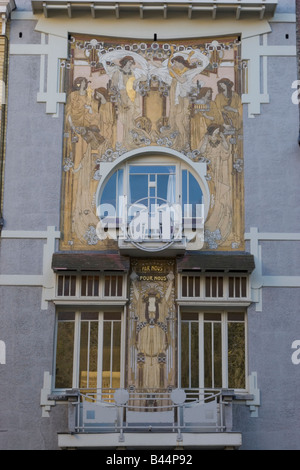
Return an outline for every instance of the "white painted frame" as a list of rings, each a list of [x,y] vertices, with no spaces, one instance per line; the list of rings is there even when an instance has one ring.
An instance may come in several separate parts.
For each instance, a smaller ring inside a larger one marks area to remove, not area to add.
[[[95,276],[99,276],[99,296],[81,296],[81,284],[82,276],[86,275],[88,276],[89,274],[80,274],[72,272],[56,272],[56,279],[55,296],[53,300],[56,305],[63,305],[67,304],[70,305],[75,303],[85,305],[89,302],[89,305],[99,305],[99,302],[106,305],[110,305],[111,304],[116,305],[116,301],[119,305],[123,305],[127,300],[127,275],[122,272],[110,272],[106,271],[105,273],[101,272],[98,273],[96,272],[91,275]],[[70,296],[58,295],[58,276],[66,276],[64,275],[76,276],[76,287],[74,296]],[[122,296],[105,296],[105,276],[122,276]]]
[[[177,300],[180,306],[185,306],[190,305],[197,306],[197,305],[201,306],[205,305],[209,306],[216,305],[222,305],[226,304],[226,307],[235,306],[249,306],[251,302],[251,287],[249,274],[245,273],[228,273],[224,274],[220,273],[201,273],[197,274],[194,272],[185,272],[183,273],[179,273],[178,278],[178,296]],[[186,297],[182,296],[182,277],[185,276],[191,277],[200,276],[200,297]],[[205,281],[206,277],[223,277],[223,297],[205,297]],[[246,283],[247,297],[229,297],[229,277],[246,277]]]
[[[5,274],[0,275],[0,286],[25,286],[42,287],[41,310],[47,310],[48,306],[48,301],[55,299],[55,275],[51,267],[52,261],[52,257],[56,247],[56,242],[60,237],[60,232],[53,226],[49,226],[46,231],[19,231],[3,230],[1,233],[1,238],[6,239],[39,239],[46,240],[43,250],[42,269],[44,274],[40,275],[27,275],[13,274],[9,275]]]
[[[80,348],[80,334],[81,314],[90,309],[82,307],[81,309],[76,308],[74,312],[75,313],[74,328],[73,360],[73,365],[72,388],[78,389],[79,387]],[[104,313],[109,313],[105,308],[95,310],[98,315],[98,342],[97,375],[97,390],[102,388],[102,370],[103,352],[103,331]],[[125,359],[125,341],[126,319],[126,313],[125,308],[121,309],[117,306],[115,310],[121,313],[121,334],[120,355],[121,353],[120,362],[120,387],[124,389]],[[55,388],[55,384],[56,376],[55,378],[56,357],[57,343],[58,321],[58,314],[67,310],[58,308],[56,316],[55,331],[55,336],[53,360],[52,392],[57,393],[65,392],[68,389],[63,389]],[[72,305],[68,310],[68,311],[72,310]]]
[[[205,324],[204,315],[207,314],[221,314],[221,321],[215,321],[221,324],[222,350],[222,388],[224,389],[228,388],[228,345],[227,324],[233,322],[228,320],[228,313],[231,308],[209,309],[209,310],[202,308],[191,308],[191,309],[179,310],[178,331],[178,383],[181,388],[181,331],[182,313],[189,312],[193,312],[198,314],[199,340],[198,346],[199,350],[199,369],[198,373],[199,377],[199,389],[205,389],[204,380],[204,356],[203,352],[204,344],[204,322]],[[235,392],[240,393],[245,393],[248,389],[249,386],[248,377],[248,318],[245,309],[240,308],[240,313],[244,313],[244,322],[238,321],[236,323],[244,323],[245,329],[245,389],[235,389]]]
[[[245,240],[250,242],[250,252],[254,255],[255,263],[255,268],[250,278],[252,292],[251,295],[251,300],[256,303],[256,311],[261,312],[263,308],[262,303],[262,287],[275,287],[279,288],[281,287],[300,288],[300,276],[283,276],[279,275],[273,276],[266,276],[262,274],[263,259],[262,254],[262,247],[259,243],[259,241],[300,241],[300,233],[275,233],[259,232],[257,227],[251,227],[249,232],[245,233]]]

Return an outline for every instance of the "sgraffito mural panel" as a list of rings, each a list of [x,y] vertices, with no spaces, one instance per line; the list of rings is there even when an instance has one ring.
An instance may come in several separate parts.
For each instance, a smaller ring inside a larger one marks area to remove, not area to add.
[[[175,287],[174,260],[147,260],[139,259],[131,261],[132,270],[130,278],[130,291],[127,338],[128,342],[128,362],[127,366],[128,374],[128,386],[138,389],[157,390],[162,390],[176,385],[176,349],[177,327],[177,315],[175,303]]]
[[[186,156],[193,162],[204,162],[208,165],[206,177],[210,192],[210,205],[205,225],[205,250],[243,250],[244,219],[243,204],[243,129],[241,95],[244,66],[240,58],[238,37],[208,38],[159,42],[128,40],[72,35],[70,39],[70,56],[67,64],[67,102],[65,110],[64,152],[63,161],[62,230],[61,250],[99,250],[117,246],[114,240],[101,241],[97,236],[96,192],[101,176],[101,163],[114,162],[128,151],[151,146],[157,146],[175,150]]]

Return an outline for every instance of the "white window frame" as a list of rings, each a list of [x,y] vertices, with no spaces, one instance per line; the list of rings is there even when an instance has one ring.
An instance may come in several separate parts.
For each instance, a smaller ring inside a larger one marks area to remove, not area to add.
[[[55,296],[54,303],[57,305],[71,305],[79,302],[83,304],[87,304],[92,305],[94,304],[99,305],[99,302],[104,302],[106,306],[112,303],[115,305],[123,305],[127,300],[127,274],[122,272],[116,272],[104,271],[106,272],[83,273],[77,274],[65,272],[56,274],[56,279]],[[85,296],[81,295],[81,284],[83,276],[99,276],[99,296]],[[70,296],[58,295],[58,282],[59,276],[65,276],[69,276],[76,275],[76,287],[74,296]],[[105,296],[105,276],[122,276],[122,296]]]
[[[209,305],[216,304],[236,305],[245,306],[249,306],[251,299],[251,290],[250,277],[248,273],[219,273],[209,272],[201,273],[189,272],[179,273],[178,292],[178,300],[181,305],[189,304],[193,303],[193,305],[197,304],[205,304]],[[200,297],[182,296],[182,290],[183,286],[182,281],[182,277],[200,277]],[[206,277],[223,277],[223,297],[206,297]],[[246,277],[246,297],[229,297],[229,277],[239,278]]]
[[[103,178],[97,190],[96,197],[98,207],[100,204],[104,188],[112,175],[119,169],[123,169],[123,191],[124,195],[129,194],[128,188],[129,182],[129,166],[160,166],[171,165],[176,167],[176,197],[175,204],[180,204],[182,208],[182,171],[186,170],[194,176],[199,185],[202,192],[202,204],[204,205],[205,219],[209,208],[209,191],[205,180],[198,170],[198,167],[185,157],[177,152],[174,156],[170,155],[155,153],[153,150],[152,155],[144,154],[146,155],[138,154],[133,158],[129,158],[123,161],[118,162],[111,170],[105,178]]]
[[[198,314],[198,332],[199,368],[198,372],[199,382],[199,389],[209,390],[209,388],[205,387],[204,378],[204,322],[205,324],[204,315],[207,314],[221,314],[221,329],[222,351],[222,389],[228,389],[228,363],[227,359],[228,355],[228,346],[227,325],[233,321],[228,319],[228,313],[244,313],[244,321],[239,323],[244,323],[245,327],[245,389],[235,389],[236,392],[245,393],[248,389],[248,319],[246,311],[241,309],[235,310],[234,308],[218,309],[180,309],[178,325],[178,383],[181,388],[181,325],[183,320],[182,318],[182,314],[187,313],[194,313]],[[219,389],[216,387],[212,389]]]
[[[56,357],[57,349],[58,317],[59,313],[64,313],[71,312],[75,314],[74,325],[73,363],[72,389],[79,389],[80,355],[80,349],[81,313],[92,312],[98,313],[98,347],[97,370],[97,389],[102,390],[102,375],[103,369],[102,365],[103,361],[103,329],[104,319],[104,314],[115,313],[121,313],[121,322],[120,367],[120,388],[124,387],[125,369],[125,342],[126,318],[125,309],[121,310],[117,308],[113,310],[110,308],[103,308],[95,310],[88,308],[77,308],[73,310],[71,306],[68,308],[58,309],[56,313],[55,336],[53,366],[53,382],[52,386],[53,392],[59,392],[69,390],[68,388],[55,388],[56,376]]]

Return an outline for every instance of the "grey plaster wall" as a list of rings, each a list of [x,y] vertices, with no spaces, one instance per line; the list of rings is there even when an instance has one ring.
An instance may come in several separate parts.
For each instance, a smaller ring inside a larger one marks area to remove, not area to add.
[[[252,119],[247,119],[245,108],[244,132],[245,187],[246,232],[252,226],[257,227],[262,232],[299,232],[299,218],[300,196],[299,191],[295,190],[298,185],[300,166],[298,138],[299,128],[298,107],[292,103],[291,97],[294,90],[291,88],[293,81],[297,79],[296,73],[296,58],[282,57],[268,57],[268,90],[270,97],[270,103],[261,105],[261,114]]]
[[[243,433],[243,444],[242,449],[255,450],[300,450],[299,435],[300,430],[299,419],[300,408],[299,395],[300,367],[293,364],[291,360],[292,351],[291,345],[294,340],[299,338],[300,325],[299,304],[299,289],[286,289],[263,288],[263,312],[256,312],[254,307],[248,308],[248,320],[249,370],[257,372],[258,386],[260,390],[261,400],[257,418],[250,417],[249,407],[236,404],[234,408],[234,427]]]
[[[245,215],[246,233],[253,227],[257,227],[259,232],[290,233],[299,233],[300,226],[299,222],[300,195],[297,189],[300,171],[298,136],[299,129],[298,108],[291,100],[293,81],[297,79],[297,67],[296,58],[280,57],[268,57],[268,91],[271,103],[262,105],[261,114],[253,119],[248,119],[246,113],[244,123],[245,193]],[[258,418],[249,418],[250,414],[246,407],[235,405],[235,425],[243,434],[243,449],[284,449],[288,450],[300,448],[299,437],[300,429],[298,417],[300,413],[300,406],[297,391],[299,389],[300,367],[293,364],[291,358],[292,352],[291,345],[295,339],[300,339],[299,288],[264,288],[262,290],[262,312],[256,312],[254,304],[248,310],[248,338],[249,372],[256,371],[258,378],[258,386],[261,392],[261,404]],[[299,276],[299,242],[283,241],[269,242],[261,241],[263,265],[263,275],[288,276]],[[273,33],[269,35],[268,45],[290,45],[296,42],[293,24],[272,24]],[[292,12],[292,2],[280,2],[280,12]]]
[[[40,394],[43,383],[44,371],[52,371],[52,360],[54,321],[55,316],[53,307],[46,311],[41,311],[41,289],[25,287],[0,287],[0,328],[1,336],[6,338],[6,346],[7,358],[6,365],[0,367],[0,449],[15,450],[53,449],[57,447],[57,431],[66,429],[65,410],[61,407],[60,413],[53,412],[53,419],[42,418],[42,410],[40,406]]]

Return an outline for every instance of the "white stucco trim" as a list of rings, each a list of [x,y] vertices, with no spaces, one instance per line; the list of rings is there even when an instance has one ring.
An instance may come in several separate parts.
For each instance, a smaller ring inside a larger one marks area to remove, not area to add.
[[[46,103],[46,113],[54,115],[57,115],[58,109],[58,103],[66,103],[66,94],[58,92],[59,72],[59,59],[67,59],[68,53],[68,43],[66,39],[55,35],[49,35],[47,45],[45,42],[45,35],[41,34],[41,44],[10,44],[9,51],[9,55],[37,55],[41,57],[40,74],[40,89],[37,95],[37,102]],[[45,59],[47,56],[47,89],[44,91],[45,75]]]
[[[262,274],[263,259],[262,256],[262,246],[258,243],[261,241],[300,241],[300,233],[259,233],[257,227],[251,227],[249,232],[245,234],[245,240],[250,242],[250,252],[254,255],[255,261],[255,269],[251,275],[252,301],[256,303],[256,311],[262,312],[262,287],[293,288],[300,288],[300,276],[283,276],[279,275],[273,276],[266,276]]]
[[[234,432],[220,433],[181,433],[182,440],[179,441],[177,433],[124,433],[122,442],[120,442],[120,436],[118,433],[88,434],[58,434],[58,444],[60,448],[83,448],[87,447],[100,448],[110,448],[129,447],[149,449],[151,447],[155,449],[164,448],[184,448],[185,446],[189,448],[213,448],[240,447],[242,443],[242,434]]]
[[[280,56],[296,57],[296,46],[267,46],[267,35],[272,31],[270,23],[267,19],[242,19],[234,21],[230,19],[218,18],[214,20],[200,19],[190,20],[182,16],[166,20],[162,17],[156,17],[155,19],[137,18],[134,23],[134,34],[132,28],[132,17],[118,19],[114,17],[95,18],[83,13],[81,17],[70,18],[64,15],[55,17],[46,18],[42,15],[34,15],[27,12],[15,12],[13,19],[37,19],[35,30],[41,33],[41,44],[10,44],[10,55],[41,55],[40,80],[41,85],[37,97],[37,102],[46,102],[46,113],[57,117],[59,103],[66,103],[66,94],[58,91],[59,72],[59,60],[68,58],[68,35],[74,33],[108,37],[112,36],[112,32],[117,31],[117,37],[128,38],[152,39],[155,32],[158,40],[167,40],[187,38],[215,37],[229,35],[240,35],[242,42],[242,59],[248,63],[248,92],[242,96],[242,102],[248,105],[248,117],[252,118],[261,113],[261,104],[269,103],[270,99],[267,88],[267,56]],[[269,19],[274,22],[291,22],[295,21],[295,15],[286,15],[282,14]],[[47,68],[47,89],[44,90],[46,68]],[[260,83],[261,75],[263,75],[263,90],[261,91]],[[45,43],[44,36],[48,34],[48,44]],[[263,44],[259,43],[261,35],[263,35]]]
[[[268,70],[268,57],[296,57],[297,55],[296,45],[281,46],[279,45],[268,45],[268,34],[263,34],[262,44],[258,35],[252,37],[244,38],[242,42],[242,59],[248,61],[248,82],[249,86],[247,94],[242,95],[242,100],[243,104],[248,104],[248,117],[253,118],[261,113],[261,104],[268,104],[270,101],[270,97],[268,93],[268,78],[267,74]],[[261,79],[262,78],[263,88],[261,91]],[[261,57],[264,60],[261,62]]]
[[[29,286],[42,287],[41,309],[45,311],[48,307],[48,301],[51,301],[55,296],[55,274],[51,268],[52,256],[55,251],[56,240],[60,238],[60,232],[53,226],[49,226],[46,231],[15,231],[3,230],[1,234],[1,238],[6,239],[45,239],[46,242],[43,248],[43,259],[42,263],[43,275],[34,275],[18,274],[8,275],[4,274],[0,275],[0,286]]]

